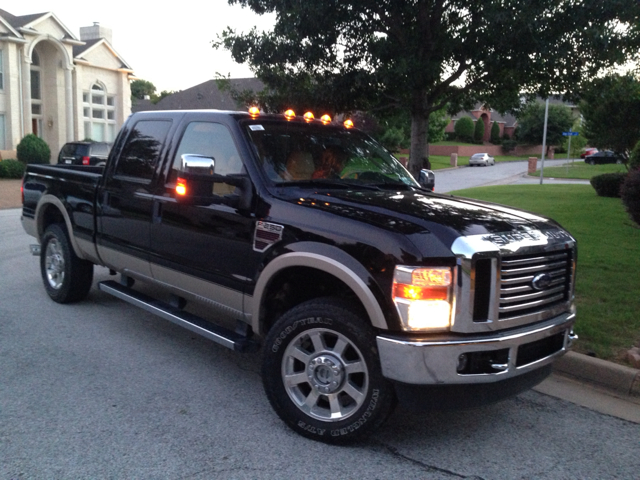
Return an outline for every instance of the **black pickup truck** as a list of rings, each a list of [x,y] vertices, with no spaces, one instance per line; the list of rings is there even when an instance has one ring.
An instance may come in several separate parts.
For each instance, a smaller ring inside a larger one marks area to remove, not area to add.
[[[554,221],[511,208],[431,192],[428,171],[418,183],[392,155],[358,129],[308,117],[206,111],[140,112],[130,116],[118,136],[104,168],[75,166],[28,166],[23,185],[23,227],[39,241],[31,248],[39,257],[44,286],[51,299],[62,304],[84,299],[92,287],[94,264],[106,267],[120,279],[100,282],[97,288],[238,351],[262,351],[262,378],[267,397],[282,420],[300,434],[329,443],[342,443],[370,432],[387,418],[398,399],[414,407],[439,408],[463,407],[494,401],[530,388],[549,374],[553,360],[567,351],[573,339],[576,241]]]

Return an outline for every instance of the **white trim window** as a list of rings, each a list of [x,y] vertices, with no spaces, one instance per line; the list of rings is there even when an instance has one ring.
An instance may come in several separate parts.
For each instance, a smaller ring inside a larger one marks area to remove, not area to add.
[[[92,85],[90,90],[83,92],[83,110],[85,137],[95,141],[113,142],[116,134],[116,119],[115,96],[109,95],[105,87],[101,83],[96,83]]]

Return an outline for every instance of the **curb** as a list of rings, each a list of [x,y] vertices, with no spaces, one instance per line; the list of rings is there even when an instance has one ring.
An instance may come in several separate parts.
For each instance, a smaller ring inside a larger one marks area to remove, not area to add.
[[[573,352],[569,352],[554,362],[554,371],[603,388],[619,395],[625,396],[640,397],[640,370],[610,362],[586,355]]]

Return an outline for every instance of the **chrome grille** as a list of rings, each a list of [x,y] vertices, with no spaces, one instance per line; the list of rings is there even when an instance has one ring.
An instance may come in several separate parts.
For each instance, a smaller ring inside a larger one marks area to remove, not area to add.
[[[572,261],[571,250],[563,250],[529,255],[507,256],[502,259],[501,263],[499,319],[506,319],[541,311],[568,300],[571,288]]]

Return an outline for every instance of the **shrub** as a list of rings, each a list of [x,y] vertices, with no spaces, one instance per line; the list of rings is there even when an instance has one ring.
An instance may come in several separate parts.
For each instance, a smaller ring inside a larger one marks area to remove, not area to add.
[[[0,161],[0,178],[17,179],[22,178],[25,169],[25,165],[21,162],[17,160],[11,159],[8,159]]]
[[[640,226],[640,169],[635,169],[628,174],[620,189],[620,195],[629,215],[634,222]]]
[[[482,118],[478,118],[475,124],[473,138],[474,142],[480,144],[483,142],[483,139],[485,131],[485,124],[483,119]]]
[[[461,141],[468,142],[472,142],[473,138],[474,129],[474,125],[473,121],[470,117],[462,117],[455,122],[454,129],[457,139]]]
[[[492,144],[499,145],[501,142],[500,133],[500,129],[498,123],[494,121],[491,128],[490,140]]]
[[[640,169],[640,141],[638,141],[632,151],[629,157],[629,168],[632,169]]]
[[[456,138],[456,133],[454,132],[445,132],[445,139],[448,141],[454,141]]]
[[[517,142],[518,141],[512,140],[507,137],[507,139],[502,141],[502,150],[506,153],[513,151],[516,147],[517,146]]]
[[[620,197],[620,189],[622,184],[626,177],[626,173],[618,172],[613,173],[607,173],[595,176],[591,178],[590,182],[598,195],[604,197]]]
[[[33,134],[27,134],[20,142],[17,147],[17,154],[18,160],[26,164],[46,164],[50,163],[51,152],[49,146],[40,138]]]

